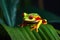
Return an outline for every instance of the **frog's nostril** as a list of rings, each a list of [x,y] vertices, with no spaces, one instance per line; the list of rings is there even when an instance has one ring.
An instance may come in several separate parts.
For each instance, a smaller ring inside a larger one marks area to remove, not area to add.
[[[33,16],[29,16],[29,19],[33,19]]]

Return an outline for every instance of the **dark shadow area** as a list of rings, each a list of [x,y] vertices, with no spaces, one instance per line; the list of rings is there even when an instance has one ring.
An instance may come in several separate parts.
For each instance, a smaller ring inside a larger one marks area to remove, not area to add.
[[[3,28],[1,24],[0,25],[0,40],[11,40],[10,36],[9,35],[4,28]]]
[[[51,23],[54,27],[56,29],[60,30],[60,23]]]
[[[44,9],[57,15],[60,16],[59,13],[60,15],[60,1],[58,0],[43,0],[44,2]]]
[[[58,34],[59,35],[60,37],[60,34]]]

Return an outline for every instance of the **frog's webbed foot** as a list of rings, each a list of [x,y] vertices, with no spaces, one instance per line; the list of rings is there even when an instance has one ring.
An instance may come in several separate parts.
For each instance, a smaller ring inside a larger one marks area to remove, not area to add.
[[[25,24],[21,24],[21,27],[25,26],[23,25]]]
[[[17,25],[23,27],[25,25],[22,24]]]
[[[34,27],[30,29],[32,30],[30,31],[32,31],[36,28]]]
[[[31,31],[32,31],[36,29],[36,25],[31,27]]]
[[[36,26],[33,26],[31,29],[31,31],[36,30],[37,33],[38,31],[38,30]]]

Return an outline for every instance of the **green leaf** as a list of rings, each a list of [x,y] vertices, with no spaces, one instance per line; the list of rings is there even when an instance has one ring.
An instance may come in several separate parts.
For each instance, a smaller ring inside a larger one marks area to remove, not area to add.
[[[60,35],[60,30],[57,30],[56,28],[57,33]]]
[[[48,24],[46,25],[40,25],[42,26],[38,29],[41,30],[37,33],[36,31],[32,31],[30,30],[30,26],[26,26],[22,28],[20,27],[12,27],[14,28],[9,27],[4,24],[1,26],[3,26],[10,36],[12,40],[42,40],[46,39],[47,40],[60,40],[60,39],[55,29],[53,28],[52,27],[52,26]],[[41,33],[42,33],[42,34],[41,35]],[[44,38],[44,39],[43,39],[43,38]]]

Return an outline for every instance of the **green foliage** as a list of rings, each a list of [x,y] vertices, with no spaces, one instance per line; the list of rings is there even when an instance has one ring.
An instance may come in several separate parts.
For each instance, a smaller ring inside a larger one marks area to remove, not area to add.
[[[60,30],[56,30],[58,33],[60,36]]]
[[[39,27],[39,31],[38,34],[35,30],[33,31],[30,30],[30,26],[27,26],[23,28],[19,27],[15,27],[13,28],[9,27],[4,24],[2,26],[4,27],[10,36],[12,40],[60,40],[60,39],[57,32],[56,31],[53,27],[53,26],[49,24],[45,25],[42,24],[40,28]]]

